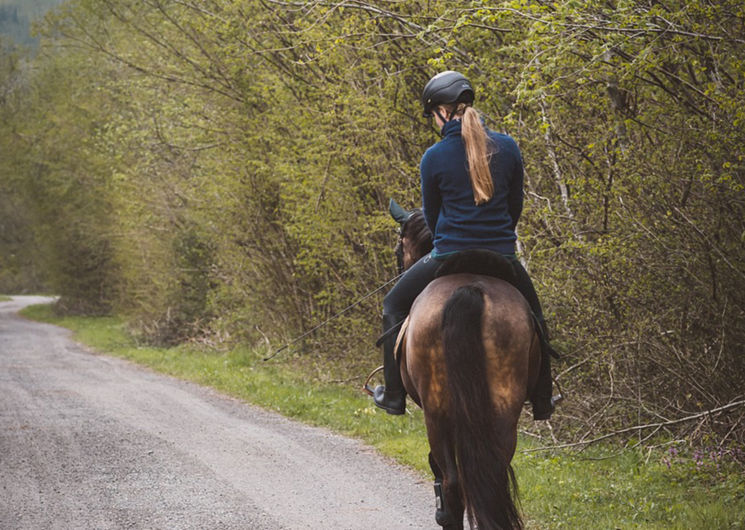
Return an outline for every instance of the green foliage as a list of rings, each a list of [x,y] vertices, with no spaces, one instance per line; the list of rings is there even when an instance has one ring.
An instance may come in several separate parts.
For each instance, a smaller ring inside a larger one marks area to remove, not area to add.
[[[39,56],[27,79],[18,81],[9,95],[14,104],[12,129],[8,132],[12,146],[2,176],[13,191],[12,195],[25,223],[17,233],[29,239],[26,230],[32,232],[34,243],[43,249],[31,256],[43,270],[47,287],[62,296],[61,304],[73,312],[98,313],[107,311],[113,298],[112,277],[115,267],[111,261],[111,207],[105,191],[109,183],[105,156],[92,149],[92,142],[100,125],[100,112],[106,108],[95,94],[86,94],[86,72],[97,70],[97,66],[75,54],[66,54],[52,59],[45,55]]]
[[[0,291],[17,293],[42,290],[44,283],[44,274],[37,262],[38,254],[33,235],[34,222],[20,191],[20,183],[26,171],[23,158],[18,156],[17,149],[19,134],[16,124],[22,120],[24,106],[18,92],[25,88],[23,79],[25,68],[22,55],[6,46],[6,41],[0,38],[0,81],[0,163]]]
[[[583,404],[587,414],[602,407],[613,407],[605,419],[618,420],[625,410],[652,420],[648,406],[664,417],[720,404],[740,396],[745,366],[737,351],[745,341],[741,325],[745,303],[741,290],[730,288],[742,284],[744,251],[738,242],[745,229],[745,174],[737,153],[745,138],[735,107],[743,102],[743,63],[732,58],[742,54],[744,42],[737,36],[744,17],[738,2],[723,2],[714,6],[685,2],[661,5],[636,2],[613,5],[589,1],[520,7],[520,17],[530,17],[524,35],[530,45],[509,51],[523,56],[526,65],[516,85],[517,105],[508,119],[517,127],[542,133],[523,134],[530,189],[536,199],[521,232],[545,287],[560,337],[568,342],[567,361],[584,365],[575,384],[593,390]],[[623,398],[634,398],[639,406],[629,409]],[[540,265],[560,262],[569,266],[544,268]],[[513,15],[500,12],[498,20],[513,20]]]
[[[721,406],[739,397],[745,384],[745,288],[745,173],[743,167],[745,79],[742,2],[600,2],[596,0],[355,3],[315,2],[74,0],[66,3],[44,21],[42,51],[25,71],[12,61],[4,68],[1,130],[3,182],[13,193],[0,200],[14,242],[3,242],[16,258],[3,257],[0,282],[48,283],[72,310],[121,312],[145,341],[173,343],[195,339],[221,345],[236,342],[277,345],[327,319],[393,276],[394,227],[385,210],[389,196],[410,208],[419,204],[418,160],[437,135],[420,116],[418,93],[431,74],[445,68],[460,69],[478,86],[477,104],[491,127],[511,133],[520,143],[526,166],[526,206],[519,226],[522,250],[565,362],[556,369],[573,398],[566,407],[569,422],[556,421],[557,434],[569,436],[634,422],[651,423]],[[307,339],[302,349],[311,362],[342,378],[374,366],[380,297],[372,297]],[[677,427],[742,439],[744,435],[735,415]],[[21,272],[29,262],[43,265],[28,281]]]

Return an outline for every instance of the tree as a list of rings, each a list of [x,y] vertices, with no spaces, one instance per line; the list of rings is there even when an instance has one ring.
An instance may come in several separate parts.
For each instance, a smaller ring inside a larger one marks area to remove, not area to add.
[[[17,171],[28,201],[38,198],[31,219],[55,286],[81,307],[116,307],[149,340],[277,341],[300,334],[393,277],[393,225],[384,209],[390,196],[411,207],[419,204],[418,162],[422,152],[437,139],[435,130],[420,117],[419,90],[434,72],[450,68],[463,71],[478,88],[476,104],[490,127],[513,134],[523,151],[526,170],[526,206],[520,225],[521,256],[531,270],[565,360],[559,379],[575,393],[572,413],[588,420],[577,432],[638,420],[680,426],[658,418],[699,417],[700,410],[723,408],[740,395],[743,382],[744,235],[743,110],[745,80],[741,31],[745,14],[738,2],[602,2],[596,1],[404,2],[239,0],[76,0],[46,19],[44,51],[37,61],[23,112],[32,118],[20,130],[25,146]],[[379,302],[372,297],[310,339],[324,342],[315,360],[341,368],[371,365]],[[710,428],[739,434],[736,417]]]

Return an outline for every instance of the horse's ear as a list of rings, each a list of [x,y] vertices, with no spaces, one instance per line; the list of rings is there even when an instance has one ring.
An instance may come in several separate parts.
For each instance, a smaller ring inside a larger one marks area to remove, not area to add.
[[[389,211],[394,220],[396,220],[400,225],[407,221],[411,214],[405,210],[397,203],[391,198],[389,202]]]

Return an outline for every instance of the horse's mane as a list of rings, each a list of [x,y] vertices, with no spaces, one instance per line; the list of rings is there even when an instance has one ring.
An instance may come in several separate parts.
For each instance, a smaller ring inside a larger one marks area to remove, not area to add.
[[[426,223],[423,213],[421,209],[416,209],[411,212],[409,217],[402,226],[401,231],[401,238],[405,237],[409,238],[414,250],[413,254],[418,257],[422,257],[433,249],[433,235]]]

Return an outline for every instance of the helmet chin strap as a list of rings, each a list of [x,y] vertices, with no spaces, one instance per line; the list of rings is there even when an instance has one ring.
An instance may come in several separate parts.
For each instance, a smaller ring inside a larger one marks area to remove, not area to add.
[[[449,114],[447,120],[439,111],[439,107],[433,109],[433,113],[437,115],[443,123],[443,128],[445,123],[447,123],[452,120],[456,113],[458,109],[458,108],[457,104]]]

